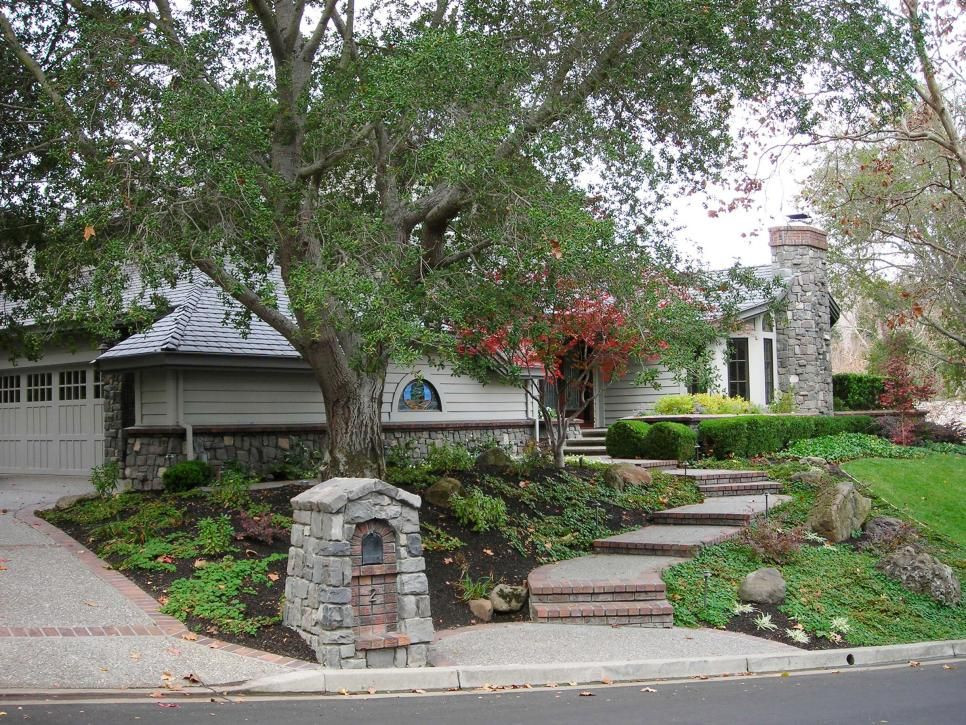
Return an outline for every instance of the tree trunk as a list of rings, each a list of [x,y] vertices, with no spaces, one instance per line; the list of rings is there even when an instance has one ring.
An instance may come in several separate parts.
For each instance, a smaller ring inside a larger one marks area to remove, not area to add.
[[[373,360],[361,371],[349,368],[341,354],[336,358],[314,350],[308,358],[322,393],[326,412],[329,457],[322,478],[346,477],[385,478],[384,440],[381,419],[384,384],[388,360]]]

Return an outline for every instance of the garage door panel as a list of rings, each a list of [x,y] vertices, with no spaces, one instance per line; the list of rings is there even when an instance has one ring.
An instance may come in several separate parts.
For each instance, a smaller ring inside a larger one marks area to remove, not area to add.
[[[29,470],[44,470],[57,468],[56,449],[54,445],[55,441],[51,438],[45,439],[29,439],[24,442],[24,467]]]
[[[44,436],[51,433],[52,411],[52,404],[46,404],[42,405],[29,405],[24,409],[26,422],[25,431],[27,435]]]
[[[89,436],[91,432],[91,405],[87,403],[61,403],[58,407],[58,431],[61,436]]]

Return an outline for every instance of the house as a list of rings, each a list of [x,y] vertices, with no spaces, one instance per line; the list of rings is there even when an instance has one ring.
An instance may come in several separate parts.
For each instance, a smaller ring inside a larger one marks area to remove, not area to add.
[[[306,364],[274,329],[255,319],[247,336],[224,324],[225,309],[218,291],[198,281],[165,292],[172,309],[147,329],[103,350],[89,343],[50,347],[39,361],[21,361],[0,368],[0,473],[84,474],[107,458],[121,462],[125,477],[139,488],[158,487],[162,469],[185,458],[200,458],[216,463],[232,460],[263,470],[301,446],[324,450],[325,426],[321,393]],[[778,277],[785,283],[784,308],[773,316],[765,299],[748,299],[740,310],[741,327],[714,351],[723,391],[766,405],[776,389],[794,391],[798,412],[831,413],[830,337],[838,312],[827,291],[824,232],[800,225],[770,229],[773,264],[755,271],[764,277]],[[484,384],[426,362],[410,367],[391,365],[386,381],[382,411],[387,446],[408,445],[419,455],[434,441],[468,442],[494,440],[518,450],[537,433],[537,410],[522,390],[494,381]],[[660,370],[661,389],[634,385],[637,370],[604,384],[581,423],[605,426],[620,418],[650,411],[658,397],[687,390],[668,370]]]

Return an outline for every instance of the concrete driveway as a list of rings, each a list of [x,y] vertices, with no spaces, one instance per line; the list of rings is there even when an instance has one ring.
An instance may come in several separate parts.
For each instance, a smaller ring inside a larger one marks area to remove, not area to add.
[[[283,672],[302,663],[188,634],[180,622],[157,612],[157,602],[120,574],[106,567],[97,557],[61,531],[34,516],[34,510],[51,507],[62,496],[87,493],[93,490],[85,477],[0,475],[0,663],[0,689],[33,691],[60,688],[79,689],[148,687],[170,691],[170,687],[189,684],[182,678],[190,673],[206,684],[237,682],[256,676]]]

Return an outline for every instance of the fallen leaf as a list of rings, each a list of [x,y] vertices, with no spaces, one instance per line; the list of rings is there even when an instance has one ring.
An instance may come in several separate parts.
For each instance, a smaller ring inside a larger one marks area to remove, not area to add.
[[[173,679],[173,677],[170,672],[166,671],[164,671],[161,676],[162,681],[169,681]]]
[[[369,687],[367,690],[368,694],[372,695],[376,693],[377,692],[376,688],[372,687]]]
[[[162,698],[164,694],[160,691],[154,691],[150,693],[149,692],[148,697],[155,698]]]
[[[269,572],[267,575],[268,579],[274,582],[279,580],[280,576],[279,574],[273,572]]]
[[[175,703],[161,702],[157,703],[157,705],[161,707],[170,708],[175,708],[179,707],[179,705]]]
[[[914,660],[910,660],[909,663],[908,663],[910,667],[915,668],[920,667],[921,663],[918,661]]]
[[[172,655],[180,655],[181,653],[180,649],[177,648],[173,646],[171,646],[167,648],[166,647],[165,652]]]
[[[193,632],[187,632],[182,635],[182,639],[190,641],[194,641],[198,639],[198,635]]]
[[[208,565],[208,561],[204,559],[195,560],[193,565],[196,569],[204,567]]]
[[[174,562],[174,558],[169,555],[161,555],[156,558],[156,561],[162,563],[169,563],[169,564]]]
[[[552,256],[557,259],[561,259],[563,255],[561,246],[560,242],[556,239],[551,239],[550,242]]]
[[[558,684],[555,682],[547,682],[545,686],[549,688],[557,688]]]
[[[491,549],[487,548],[483,548],[482,551],[485,555],[489,556],[493,556],[495,554],[494,553]]]
[[[84,600],[84,604],[90,607],[98,607],[99,605],[96,601],[90,600]]]
[[[193,673],[189,673],[182,678],[182,679],[195,684],[203,682]]]
[[[86,242],[92,237],[96,236],[95,228],[91,225],[85,225],[83,233],[83,238]]]
[[[251,549],[246,549],[245,551],[245,555],[247,556],[254,557],[258,557],[258,552],[255,551]]]
[[[339,694],[346,696],[349,695],[349,691],[345,688],[343,688],[339,690]]]
[[[452,564],[453,562],[453,558],[451,557],[444,557],[442,561],[445,565]]]
[[[645,687],[640,690],[642,692],[650,693],[654,693],[657,691],[653,688],[649,687]]]
[[[572,681],[568,683],[570,687],[574,687],[578,684],[574,681]]]
[[[138,661],[141,659],[142,655],[140,652],[136,651],[131,651],[129,654],[130,659],[134,661]]]
[[[411,691],[414,693],[417,694],[424,694],[427,692],[423,689],[421,689],[418,688]]]
[[[592,697],[596,695],[592,692],[588,691],[581,691],[579,694],[580,697]]]
[[[612,684],[613,681],[609,678],[605,677],[601,679],[602,684],[607,685]]]
[[[107,672],[109,671],[109,668],[105,667],[99,667],[100,671]]]
[[[946,670],[956,670],[958,666],[952,665],[950,665],[946,664],[948,665],[943,665],[943,669]]]

